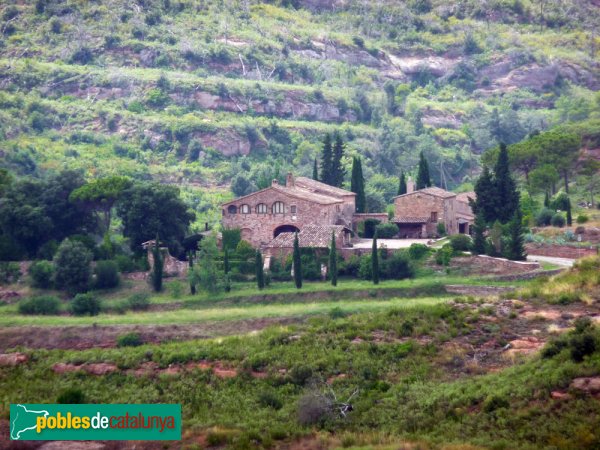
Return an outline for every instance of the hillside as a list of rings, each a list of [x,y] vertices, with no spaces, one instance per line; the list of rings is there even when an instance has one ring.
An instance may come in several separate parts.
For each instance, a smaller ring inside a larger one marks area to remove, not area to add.
[[[568,121],[598,117],[600,68],[595,51],[597,44],[598,7],[592,2],[532,2],[526,1],[462,2],[453,6],[441,1],[377,2],[314,0],[265,3],[246,1],[118,1],[90,2],[39,0],[3,6],[0,11],[0,164],[17,174],[39,174],[64,167],[83,169],[88,177],[119,174],[141,179],[151,178],[183,187],[184,196],[202,220],[216,221],[219,202],[233,195],[229,188],[232,181],[237,195],[259,188],[290,169],[308,176],[325,133],[340,131],[347,142],[347,165],[356,153],[366,158],[367,195],[374,209],[384,207],[396,190],[399,170],[412,170],[422,149],[428,157],[434,180],[454,187],[472,180],[479,168],[479,155],[500,140],[513,144],[529,134]]]

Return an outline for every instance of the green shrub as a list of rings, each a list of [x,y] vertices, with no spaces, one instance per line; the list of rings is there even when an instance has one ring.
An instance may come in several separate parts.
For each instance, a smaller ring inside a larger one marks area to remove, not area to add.
[[[409,257],[413,260],[419,260],[428,254],[430,250],[429,247],[423,244],[413,244],[409,247],[408,251]]]
[[[72,293],[84,292],[88,289],[91,277],[91,266],[92,254],[81,242],[65,239],[60,245],[54,258],[55,276],[55,284],[57,288],[66,290]]]
[[[129,297],[127,301],[129,308],[136,311],[144,310],[148,309],[150,304],[149,297],[148,293],[136,293]]]
[[[260,405],[264,407],[269,407],[273,409],[278,410],[283,407],[283,403],[276,393],[270,391],[262,391],[259,395],[258,400]]]
[[[373,238],[377,225],[381,223],[379,220],[375,219],[366,219],[363,224],[364,224],[364,228],[363,237],[369,239]]]
[[[86,399],[84,393],[78,388],[68,388],[61,393],[57,398],[56,403],[61,404],[81,404],[86,403]]]
[[[583,361],[584,357],[593,354],[597,348],[595,336],[591,333],[587,332],[582,334],[577,334],[571,338],[570,345],[570,351],[571,359],[576,362],[580,362]]]
[[[450,244],[454,251],[458,252],[469,251],[471,247],[472,243],[472,239],[468,235],[464,234],[459,234],[450,236]]]
[[[134,347],[138,346],[143,345],[143,341],[141,337],[138,333],[132,332],[119,336],[117,340],[117,347]]]
[[[551,358],[557,355],[569,345],[564,339],[556,339],[551,341],[542,349],[541,356],[546,359]]]
[[[353,254],[346,259],[341,262],[338,267],[338,276],[347,276],[356,278],[359,274],[360,264],[360,257]]]
[[[550,225],[553,217],[554,213],[553,211],[547,208],[543,208],[537,215],[535,219],[535,222],[537,226],[546,226]]]
[[[579,214],[576,219],[576,222],[579,224],[583,224],[588,222],[589,221],[589,217],[587,215],[583,214]]]
[[[81,294],[77,294],[71,302],[71,312],[75,315],[79,316],[88,315],[92,316],[97,315],[100,311],[101,307],[100,302],[93,294],[89,293],[85,293]]]
[[[378,238],[383,239],[390,239],[397,235],[399,231],[398,226],[393,223],[383,223],[377,225],[376,228]]]
[[[313,375],[313,370],[310,366],[302,365],[294,365],[290,371],[290,378],[293,384],[300,386],[304,386]]]
[[[339,307],[336,307],[329,311],[329,317],[332,319],[337,319],[346,317],[348,315],[343,309]]]
[[[110,260],[104,261],[98,261],[96,265],[94,270],[95,276],[95,289],[105,289],[117,287],[119,285],[120,281],[118,270],[118,266],[117,262]]]
[[[15,262],[0,262],[0,284],[5,284],[14,283],[18,281],[21,275],[20,268],[19,264]]]
[[[435,258],[438,265],[442,265],[447,266],[450,264],[451,259],[453,255],[453,249],[451,244],[446,244],[436,252]]]
[[[31,278],[32,286],[38,288],[44,289],[48,289],[52,287],[53,283],[54,267],[49,261],[36,261],[29,268],[28,272]]]
[[[446,234],[446,228],[444,223],[439,221],[436,227],[437,234],[440,236],[445,236]]]
[[[561,213],[557,213],[552,216],[551,220],[551,224],[552,226],[561,228],[565,226],[566,221],[564,215]]]
[[[58,314],[60,310],[60,300],[53,296],[43,296],[33,297],[20,302],[19,305],[19,313],[26,315],[51,315]]]
[[[399,252],[397,251],[387,258],[380,261],[380,270],[382,278],[387,279],[395,279],[399,280],[414,277],[414,269],[410,260],[405,252]]]
[[[510,404],[506,399],[498,395],[489,395],[483,403],[483,412],[490,413],[498,409],[503,408],[509,408]]]

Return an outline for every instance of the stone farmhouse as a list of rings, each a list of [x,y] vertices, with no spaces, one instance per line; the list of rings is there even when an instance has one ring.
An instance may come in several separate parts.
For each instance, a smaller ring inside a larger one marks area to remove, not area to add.
[[[414,184],[410,179],[407,185],[407,193],[394,198],[394,217],[391,221],[399,226],[399,238],[428,238],[437,236],[438,223],[443,223],[447,234],[471,234],[471,228],[474,222],[474,215],[469,204],[469,199],[476,199],[475,192],[456,194],[437,187],[431,187],[418,190],[414,190]]]
[[[330,240],[332,231],[341,232],[332,226],[340,226],[348,230],[345,234],[356,228],[357,223],[372,217],[387,222],[387,213],[365,214],[356,214],[355,193],[304,177],[295,177],[289,172],[284,186],[275,179],[269,187],[234,200],[222,205],[222,224],[224,228],[240,228],[242,238],[256,247],[265,247],[282,233],[290,233],[299,232],[299,239],[302,239],[302,231],[309,226],[319,226],[322,233],[326,234]],[[349,242],[349,236],[339,238],[340,245]],[[324,232],[322,227],[328,227]]]

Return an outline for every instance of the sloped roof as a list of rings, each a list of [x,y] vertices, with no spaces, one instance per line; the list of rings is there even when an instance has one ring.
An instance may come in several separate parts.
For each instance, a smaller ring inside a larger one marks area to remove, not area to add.
[[[316,225],[309,225],[302,228],[302,230],[298,233],[299,247],[320,248],[328,248],[331,243],[331,236],[333,230],[337,236],[345,230],[350,231],[348,228],[340,225],[326,225],[322,226]],[[277,248],[289,248],[293,247],[295,233],[289,232],[280,233],[280,234],[268,243],[266,247]]]
[[[417,224],[425,223],[431,218],[429,217],[428,217],[406,216],[402,216],[404,217],[394,217],[391,221],[391,222],[396,223]]]
[[[223,207],[234,203],[238,203],[242,200],[250,198],[260,193],[270,190],[276,191],[292,197],[311,201],[324,205],[331,204],[342,203],[342,199],[326,195],[318,194],[306,189],[297,186],[289,187],[276,184],[266,188],[243,196],[222,204]]]
[[[336,187],[328,185],[324,183],[305,177],[295,177],[295,183],[296,187],[300,187],[307,190],[312,191],[320,191],[320,193],[336,197],[341,196],[346,196],[350,195],[354,196],[357,195],[353,192]]]
[[[457,194],[445,190],[438,187],[430,187],[418,190],[398,196],[394,197],[395,198],[413,195],[418,194],[426,194],[442,198],[451,198],[456,196]]]
[[[469,204],[469,198],[473,199],[471,200],[476,200],[476,193],[473,191],[469,192],[465,192],[457,194],[457,201],[458,201]]]

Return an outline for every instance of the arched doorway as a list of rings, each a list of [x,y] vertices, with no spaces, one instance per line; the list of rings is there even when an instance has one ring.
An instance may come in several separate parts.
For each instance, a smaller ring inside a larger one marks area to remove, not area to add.
[[[299,228],[293,225],[283,225],[276,227],[273,231],[273,236],[274,238],[278,236],[280,234],[286,232],[292,232],[292,233],[301,231],[299,229]]]

